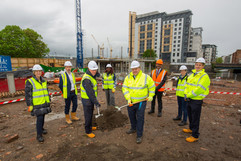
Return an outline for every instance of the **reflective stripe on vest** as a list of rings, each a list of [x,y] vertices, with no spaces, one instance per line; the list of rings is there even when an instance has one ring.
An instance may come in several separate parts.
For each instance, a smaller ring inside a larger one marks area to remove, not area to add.
[[[163,70],[160,72],[158,76],[156,76],[156,69],[152,71],[152,78],[155,83],[155,86],[158,86],[162,81],[167,72],[168,71]],[[163,84],[163,86],[157,91],[164,91],[165,87],[165,84]]]
[[[49,103],[50,102],[49,95],[47,88],[47,83],[46,81],[42,82],[42,85],[36,80],[32,77],[33,78],[28,79],[31,84],[33,88],[32,93],[33,102],[33,106],[42,105],[46,103]]]
[[[182,79],[178,79],[178,82],[176,90],[176,96],[183,97],[184,97],[184,91],[186,83],[186,80],[187,76],[186,76]]]
[[[97,82],[94,78],[89,75],[85,73],[83,77],[82,76],[81,86],[80,84],[81,92],[81,98],[88,99],[89,99],[88,95],[87,95],[86,91],[83,86],[82,83],[85,79],[89,79],[91,82],[93,86],[93,89],[95,93],[96,98],[97,96]]]
[[[65,72],[64,74],[60,75],[62,76],[63,84],[63,96],[66,100],[68,96],[67,91],[67,76]],[[76,96],[78,92],[77,89],[75,79],[75,77],[73,73],[71,73],[72,75],[73,82],[75,90],[75,91]]]
[[[104,78],[103,83],[103,88],[106,89],[113,89],[114,87],[114,74],[109,74],[107,77],[107,73],[103,73],[103,80]]]

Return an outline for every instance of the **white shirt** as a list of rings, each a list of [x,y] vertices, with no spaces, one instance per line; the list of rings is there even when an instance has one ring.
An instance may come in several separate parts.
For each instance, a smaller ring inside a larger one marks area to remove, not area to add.
[[[72,73],[68,74],[70,73],[67,73],[69,77],[71,84],[71,91],[74,90],[75,90],[73,80]]]

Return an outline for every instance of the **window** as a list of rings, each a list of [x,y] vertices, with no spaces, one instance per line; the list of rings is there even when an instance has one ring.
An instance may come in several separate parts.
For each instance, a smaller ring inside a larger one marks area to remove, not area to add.
[[[140,31],[145,31],[145,25],[141,26],[140,27]]]
[[[173,53],[173,57],[175,57],[175,53]]]
[[[177,24],[175,24],[175,27],[177,27]]]
[[[147,40],[147,49],[151,49],[152,47],[152,40]]]
[[[176,36],[174,36],[174,39],[176,39]]]
[[[179,27],[179,30],[181,30],[181,27]]]
[[[178,40],[178,43],[180,43],[180,40]]]
[[[168,27],[171,27],[171,25],[168,25]]]
[[[178,32],[179,36],[181,33],[182,32]]]
[[[177,31],[177,28],[175,28],[174,31]]]
[[[176,41],[173,42],[176,43]]]
[[[175,51],[175,49],[172,50]]]
[[[144,40],[143,40],[141,41],[140,42],[140,48],[139,49],[140,53],[144,53]]]
[[[146,22],[149,23],[149,22],[150,21]]]
[[[183,23],[179,23],[179,26],[183,25],[181,24]]]
[[[158,26],[158,23],[156,23],[156,26]]]
[[[177,50],[178,51],[180,51],[179,47]]]
[[[155,20],[158,21],[158,19]]]
[[[174,36],[175,35],[178,33],[174,32]]]
[[[174,58],[173,61],[174,62],[175,62]]]
[[[165,37],[166,35],[170,35],[170,29],[166,29],[164,32]]]
[[[147,30],[152,30],[152,24],[148,24],[147,26]]]
[[[182,21],[181,17],[179,20],[180,21]]]
[[[182,36],[178,36],[178,39],[182,38],[180,37]]]
[[[145,33],[140,33],[140,39],[145,39]]]
[[[171,23],[171,21],[168,22]]]
[[[178,58],[179,57],[179,53],[177,53]]]
[[[169,50],[169,45],[165,45],[164,48],[164,52],[170,51]]]
[[[152,32],[148,32],[147,34],[147,38],[151,38],[152,36]]]
[[[174,21],[177,22],[177,19]]]
[[[180,47],[180,44],[178,44],[177,47]]]
[[[176,47],[176,45],[173,45],[173,47]]]
[[[170,37],[166,37],[168,38],[164,38],[164,44],[169,44],[170,42]]]

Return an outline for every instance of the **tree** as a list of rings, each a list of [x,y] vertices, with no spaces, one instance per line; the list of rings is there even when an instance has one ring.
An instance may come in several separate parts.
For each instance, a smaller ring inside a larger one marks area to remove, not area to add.
[[[7,25],[4,29],[0,31],[0,55],[7,55],[13,57],[35,58],[41,58],[47,55],[50,51],[46,44],[42,41],[43,37],[33,30],[28,28],[26,29],[22,29],[18,26],[14,25],[10,26],[11,25]]]
[[[223,63],[223,61],[222,57],[218,57],[217,59],[216,57],[216,63],[219,64]]]
[[[157,56],[154,50],[152,49],[148,49],[143,53],[142,57],[145,58],[149,57],[150,58],[154,58],[154,60]]]

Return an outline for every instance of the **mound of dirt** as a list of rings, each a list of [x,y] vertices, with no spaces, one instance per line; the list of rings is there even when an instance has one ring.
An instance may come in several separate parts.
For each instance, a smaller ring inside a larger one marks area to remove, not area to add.
[[[128,119],[129,118],[125,115],[121,113],[121,111],[116,110],[118,109],[110,108],[112,109],[107,109],[100,112],[100,113],[104,115],[102,116],[97,118],[95,121],[99,129],[103,131],[105,130],[109,130],[109,131],[114,129],[115,128],[119,127],[123,127],[126,123]]]

